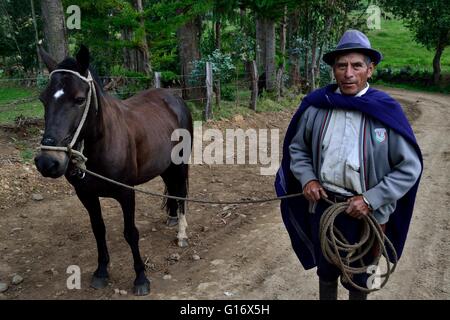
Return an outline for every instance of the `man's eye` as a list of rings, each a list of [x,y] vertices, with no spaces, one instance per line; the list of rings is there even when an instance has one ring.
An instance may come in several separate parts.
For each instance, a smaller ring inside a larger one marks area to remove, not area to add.
[[[78,105],[80,105],[84,104],[84,103],[86,99],[82,97],[77,98],[75,99],[75,103]]]

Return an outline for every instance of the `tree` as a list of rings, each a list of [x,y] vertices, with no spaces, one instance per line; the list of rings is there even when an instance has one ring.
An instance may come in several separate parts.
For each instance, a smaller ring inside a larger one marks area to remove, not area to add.
[[[128,12],[122,10],[121,14],[127,14],[130,18],[129,23],[123,26],[122,32],[122,38],[126,45],[123,50],[125,67],[129,70],[142,73],[146,75],[149,75],[151,71],[151,65],[149,59],[149,51],[146,36],[144,11],[143,7],[142,0],[132,0],[132,6],[125,5]]]
[[[417,42],[422,44],[429,50],[434,50],[435,53],[433,61],[433,80],[434,84],[439,84],[441,75],[441,56],[446,47],[450,45],[450,7],[447,0],[381,0],[383,6],[397,16],[404,19],[408,28],[414,33],[414,37]]]
[[[68,47],[67,36],[63,6],[61,0],[41,0],[41,8],[44,30],[45,43],[48,53],[58,62],[64,59],[68,54]]]
[[[178,28],[176,32],[178,43],[180,64],[181,66],[181,74],[183,78],[183,98],[192,99],[199,99],[204,97],[203,90],[200,88],[187,89],[192,82],[190,78],[193,68],[193,62],[200,60],[200,41],[202,29],[201,15],[211,10],[212,8],[212,2],[208,0],[200,1],[191,0],[180,3],[176,1],[174,2],[177,15],[183,18],[178,24]]]
[[[32,15],[31,1],[18,1],[0,0],[0,59],[1,69],[4,70],[4,74],[13,77],[21,77],[26,73],[30,74],[37,67],[36,42],[36,35]],[[39,24],[40,21],[40,0],[34,0],[36,19]],[[38,38],[42,38],[42,32],[38,28]]]
[[[285,5],[290,1],[268,0],[242,0],[241,5],[252,9],[255,14],[257,54],[256,60],[258,69],[263,69],[266,75],[266,90],[271,91],[275,90],[276,80],[276,39],[275,26],[278,21],[284,17],[285,9]]]

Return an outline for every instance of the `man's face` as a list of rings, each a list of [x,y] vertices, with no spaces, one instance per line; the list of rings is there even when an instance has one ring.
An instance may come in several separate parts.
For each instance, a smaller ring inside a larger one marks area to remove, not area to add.
[[[333,70],[335,78],[342,94],[347,95],[355,95],[366,87],[367,79],[371,77],[374,69],[374,64],[371,62],[368,66],[365,60],[365,55],[358,53],[350,53],[338,57],[333,67]]]

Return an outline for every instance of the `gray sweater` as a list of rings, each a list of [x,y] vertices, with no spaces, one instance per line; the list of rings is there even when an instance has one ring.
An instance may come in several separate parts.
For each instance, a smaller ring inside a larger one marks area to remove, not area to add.
[[[416,182],[421,172],[421,164],[415,149],[403,137],[373,118],[364,116],[360,133],[359,146],[362,193],[368,200],[374,210],[373,215],[379,223],[383,224],[387,222],[391,213],[395,210],[397,200],[403,197]],[[320,180],[320,172],[322,161],[321,151],[325,132],[330,118],[331,110],[321,109],[311,106],[301,116],[296,133],[289,147],[291,160],[290,167],[293,174],[300,182],[303,188],[310,180]],[[377,132],[386,130],[384,140],[377,137]]]

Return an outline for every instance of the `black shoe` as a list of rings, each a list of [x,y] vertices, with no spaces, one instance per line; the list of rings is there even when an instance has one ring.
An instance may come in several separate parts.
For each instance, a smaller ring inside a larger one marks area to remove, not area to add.
[[[337,300],[337,289],[338,283],[337,285],[337,280],[331,282],[327,282],[319,279],[319,299],[322,300]]]

